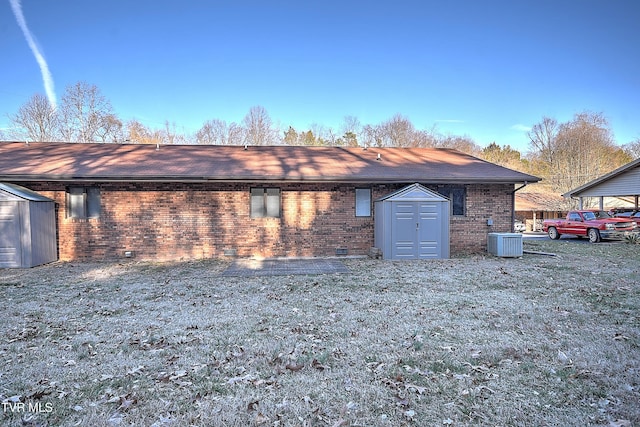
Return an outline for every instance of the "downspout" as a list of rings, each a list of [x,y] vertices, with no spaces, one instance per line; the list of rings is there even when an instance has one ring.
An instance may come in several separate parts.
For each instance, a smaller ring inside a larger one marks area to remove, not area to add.
[[[515,193],[528,185],[528,181],[524,181],[523,185],[519,187],[512,191],[511,195],[512,201],[511,230],[511,232],[515,232],[514,226],[515,224]]]

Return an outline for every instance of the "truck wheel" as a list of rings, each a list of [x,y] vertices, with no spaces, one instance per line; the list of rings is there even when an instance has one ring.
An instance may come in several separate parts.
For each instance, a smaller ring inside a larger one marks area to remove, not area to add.
[[[555,227],[549,227],[548,232],[549,239],[556,240],[560,238],[560,234]]]
[[[597,243],[601,241],[601,237],[598,229],[592,228],[588,230],[589,243]]]

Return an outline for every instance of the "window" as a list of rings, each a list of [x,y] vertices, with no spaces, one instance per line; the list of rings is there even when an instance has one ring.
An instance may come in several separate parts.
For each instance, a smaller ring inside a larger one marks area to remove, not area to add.
[[[451,214],[455,216],[464,216],[466,209],[466,191],[465,187],[461,186],[445,186],[439,188],[438,192],[449,199],[451,203]]]
[[[67,218],[96,218],[100,217],[101,208],[100,195],[100,190],[96,187],[69,187],[67,191]]]
[[[582,219],[578,213],[570,213],[568,219],[568,220],[573,221],[582,221]]]
[[[371,189],[363,188],[355,188],[355,217],[367,217],[371,216]]]
[[[250,214],[252,218],[258,218],[267,217],[280,218],[280,188],[253,188],[250,190],[251,196]]]

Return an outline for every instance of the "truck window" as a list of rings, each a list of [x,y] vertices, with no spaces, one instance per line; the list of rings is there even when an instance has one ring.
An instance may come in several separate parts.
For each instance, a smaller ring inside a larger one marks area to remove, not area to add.
[[[592,212],[585,212],[584,214],[583,212],[584,219],[588,221],[594,220],[596,219],[596,215]]]
[[[570,213],[568,219],[568,220],[573,221],[580,221],[582,220],[579,214],[577,213]]]

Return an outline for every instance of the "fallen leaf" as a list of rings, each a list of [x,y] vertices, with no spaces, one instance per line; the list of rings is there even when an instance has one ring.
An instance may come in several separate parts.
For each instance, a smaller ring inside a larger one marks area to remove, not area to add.
[[[405,384],[405,389],[409,390],[413,390],[419,394],[423,394],[426,390],[426,387],[420,386],[413,384]]]
[[[404,416],[409,419],[413,419],[414,416],[415,418],[416,412],[413,410],[408,410],[404,412]]]
[[[258,400],[254,400],[256,401],[249,402],[247,406],[247,411],[250,412],[256,410],[258,410],[259,401]]]
[[[120,407],[117,409],[120,409],[124,411],[128,410],[130,407],[138,402],[137,398],[133,396],[128,394],[129,395],[121,396],[120,399]]]
[[[295,372],[299,371],[304,368],[304,365],[299,365],[295,363],[290,363],[286,365],[285,368],[293,372]]]
[[[175,371],[170,377],[169,375],[169,379],[172,380],[172,381],[182,377],[186,376],[187,374],[186,370],[178,370],[180,371]]]
[[[609,427],[631,427],[631,422],[627,420],[617,419],[618,420],[612,421],[610,422]]]
[[[312,367],[318,370],[323,370],[325,369],[324,365],[321,364],[317,359],[313,359],[312,363],[311,364]]]
[[[141,373],[142,369],[143,371],[145,367],[142,365],[140,365],[136,367],[127,372],[127,375],[135,375]]]
[[[264,415],[260,412],[256,415],[255,422],[255,424],[258,425],[267,423],[270,421],[269,418]]]

